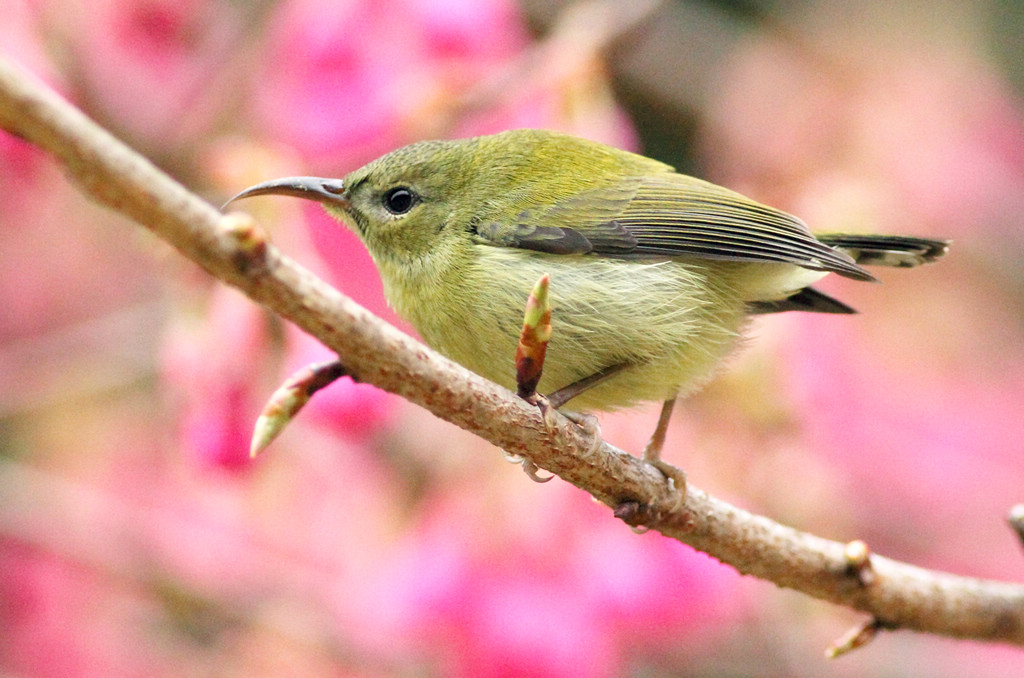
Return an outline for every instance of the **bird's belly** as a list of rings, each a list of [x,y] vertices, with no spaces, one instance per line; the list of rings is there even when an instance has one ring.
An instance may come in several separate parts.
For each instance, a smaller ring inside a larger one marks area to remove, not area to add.
[[[571,401],[568,407],[582,411],[619,409],[646,401],[668,399],[702,385],[734,346],[745,319],[745,306],[736,293],[724,286],[710,266],[683,264],[673,260],[648,263],[592,257],[551,256],[484,246],[475,266],[461,273],[463,288],[473,292],[428,318],[409,317],[428,344],[477,373],[511,389],[515,389],[515,353],[527,297],[540,275],[549,274],[553,330],[538,391],[546,394],[614,365],[625,364],[630,367]]]

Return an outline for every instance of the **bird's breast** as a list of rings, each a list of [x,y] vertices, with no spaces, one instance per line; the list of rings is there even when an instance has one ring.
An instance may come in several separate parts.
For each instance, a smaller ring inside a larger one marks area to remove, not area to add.
[[[507,248],[479,245],[474,256],[455,265],[418,271],[406,268],[389,275],[382,270],[389,301],[416,328],[426,343],[455,361],[493,381],[514,390],[514,358],[528,294],[542,274],[550,275],[553,336],[549,344],[540,391],[552,391],[613,365],[625,363],[637,366],[572,404],[582,409],[613,409],[641,401],[667,398],[710,373],[734,342],[744,318],[742,301],[710,279],[707,267],[683,265],[675,261],[639,262],[587,256],[550,255]]]

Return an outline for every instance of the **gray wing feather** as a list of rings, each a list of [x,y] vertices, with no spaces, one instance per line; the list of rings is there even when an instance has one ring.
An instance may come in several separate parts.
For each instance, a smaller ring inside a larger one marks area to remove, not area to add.
[[[546,206],[534,207],[521,211],[514,223],[477,225],[476,234],[486,244],[514,247],[555,254],[585,254],[623,258],[667,256],[758,262],[784,262],[815,270],[829,271],[867,281],[873,277],[844,252],[818,240],[800,219],[746,198],[727,189],[683,175],[668,173],[661,175],[627,178],[612,186],[591,189]]]

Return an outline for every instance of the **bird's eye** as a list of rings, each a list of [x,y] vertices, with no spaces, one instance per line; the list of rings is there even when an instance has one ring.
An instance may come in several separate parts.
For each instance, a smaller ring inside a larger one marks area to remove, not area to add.
[[[383,205],[386,210],[394,215],[401,215],[409,212],[418,200],[417,194],[407,187],[398,187],[388,190],[383,197]]]

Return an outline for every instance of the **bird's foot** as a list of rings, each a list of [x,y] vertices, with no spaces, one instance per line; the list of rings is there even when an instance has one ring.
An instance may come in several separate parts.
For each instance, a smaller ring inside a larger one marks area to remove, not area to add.
[[[654,467],[666,478],[670,491],[675,492],[675,499],[672,505],[667,511],[671,513],[678,511],[684,506],[687,494],[687,477],[685,471],[661,459],[661,444],[665,438],[656,434],[645,447],[642,457],[644,461]]]
[[[595,455],[604,443],[598,418],[591,414],[568,411],[560,411],[565,417],[582,429],[582,432],[590,442],[586,455],[589,456]]]

